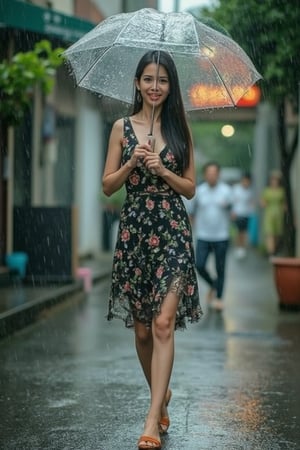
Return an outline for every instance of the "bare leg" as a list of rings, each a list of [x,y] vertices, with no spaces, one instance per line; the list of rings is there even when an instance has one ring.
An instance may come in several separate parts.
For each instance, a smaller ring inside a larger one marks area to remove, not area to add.
[[[246,257],[247,245],[247,231],[242,229],[238,229],[237,232],[235,244],[236,249],[235,250],[235,255],[238,260],[242,259]]]
[[[269,255],[273,255],[275,251],[275,241],[274,236],[270,235],[268,235],[266,239],[266,245],[267,251]]]
[[[134,321],[135,335],[135,342],[137,354],[142,368],[146,379],[151,391],[151,368],[153,348],[153,344],[152,329],[146,326],[142,323],[136,320]],[[164,401],[161,410],[161,417],[168,417],[167,407]]]
[[[236,246],[238,247],[242,247],[243,245],[242,233],[241,231],[237,231],[236,240]]]
[[[175,293],[169,292],[163,302],[160,314],[153,319],[152,325],[153,347],[151,370],[151,403],[144,429],[144,434],[159,439],[159,433],[158,424],[163,406],[171,375],[174,358],[174,333],[176,313],[179,299]]]
[[[147,327],[142,323],[135,320],[134,324],[135,332],[135,342],[137,354],[142,368],[146,379],[150,389],[151,387],[151,365],[153,349],[153,341],[152,332],[151,328]]]
[[[237,246],[242,248],[246,248],[247,246],[247,242],[248,238],[247,233],[246,231],[240,231],[237,236]]]

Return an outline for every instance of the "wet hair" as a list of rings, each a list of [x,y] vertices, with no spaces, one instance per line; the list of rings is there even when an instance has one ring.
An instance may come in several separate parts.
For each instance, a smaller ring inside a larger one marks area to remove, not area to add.
[[[159,57],[159,65],[163,66],[167,72],[169,80],[170,92],[162,106],[161,119],[161,129],[162,135],[167,145],[172,151],[181,170],[188,167],[190,160],[190,149],[192,146],[191,136],[187,122],[181,94],[176,66],[171,56],[167,52],[161,51],[149,51],[143,56],[139,62],[136,70],[135,77],[139,81],[146,66],[152,63],[156,63]],[[142,108],[142,103],[138,98],[138,92],[136,88],[134,95],[133,114],[138,113]]]

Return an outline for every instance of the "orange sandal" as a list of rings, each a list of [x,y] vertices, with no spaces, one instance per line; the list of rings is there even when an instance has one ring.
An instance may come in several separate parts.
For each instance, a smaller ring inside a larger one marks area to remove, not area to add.
[[[159,421],[160,433],[167,433],[168,429],[170,425],[170,420],[168,416],[162,416]],[[167,408],[169,404],[172,396],[172,392],[170,389],[167,391],[165,404]]]
[[[138,444],[138,449],[141,450],[146,450],[153,449],[160,450],[161,448],[161,442],[155,438],[146,435],[142,435],[139,439]]]

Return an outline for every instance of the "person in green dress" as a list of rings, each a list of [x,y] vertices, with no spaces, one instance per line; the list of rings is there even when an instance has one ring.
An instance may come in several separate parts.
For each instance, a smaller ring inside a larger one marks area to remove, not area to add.
[[[284,190],[281,184],[281,174],[278,172],[272,172],[269,178],[268,186],[263,190],[260,201],[261,205],[264,210],[263,217],[263,228],[266,250],[269,256],[276,254],[283,233],[285,204],[285,197]]]

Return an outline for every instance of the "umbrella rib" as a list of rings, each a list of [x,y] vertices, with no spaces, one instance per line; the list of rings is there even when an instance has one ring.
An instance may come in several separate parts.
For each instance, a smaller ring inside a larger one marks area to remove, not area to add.
[[[214,68],[216,72],[217,73],[220,80],[227,93],[230,98],[233,105],[236,106],[236,104],[232,96],[223,79],[218,69],[211,59],[209,59],[209,60]]]
[[[110,49],[112,47],[109,47],[98,57],[94,63],[89,69],[82,77],[78,83],[79,84],[81,83],[84,78],[86,78],[86,77],[98,62]],[[128,25],[133,19],[135,15],[134,13],[131,18],[128,21],[126,25],[118,34],[118,35],[114,40],[113,44],[111,45],[113,46],[115,45],[119,37],[124,30],[125,27],[125,29],[129,26]]]
[[[128,28],[128,26],[130,23],[134,18],[136,14],[133,14],[131,18],[128,21],[125,27],[121,30],[120,30],[111,47],[110,48],[108,48],[100,55],[89,69],[82,77],[79,81],[78,84],[79,85],[83,80],[90,72],[98,62],[110,49],[113,46],[117,44],[118,44],[118,40],[120,36],[124,31],[124,29]]]
[[[98,62],[110,49],[111,48],[106,48],[106,49],[101,55],[97,57],[95,61],[87,71],[81,78],[78,82],[78,85],[80,85],[80,84],[86,77],[91,71]]]
[[[153,102],[152,109],[151,118],[150,131],[149,135],[151,136],[153,135],[154,117],[155,108],[155,104]],[[159,72],[160,54],[160,50],[158,50],[157,62],[155,63],[157,64],[156,71],[156,79],[155,81],[157,87],[157,85]]]
[[[132,16],[133,17],[130,17],[126,24],[119,32],[117,37],[115,38],[114,42],[115,44],[121,34],[123,34],[126,29],[132,20],[135,18],[136,14],[137,13],[133,13]]]
[[[223,79],[218,69],[211,59],[207,58],[210,62],[214,68],[218,76],[228,95],[233,105],[236,106],[236,104],[232,96],[223,80]],[[197,38],[198,46],[199,50],[200,48],[200,43],[198,34],[196,30],[196,24],[197,23],[193,22],[194,32]],[[204,44],[205,47],[210,51],[212,51],[209,46]]]

